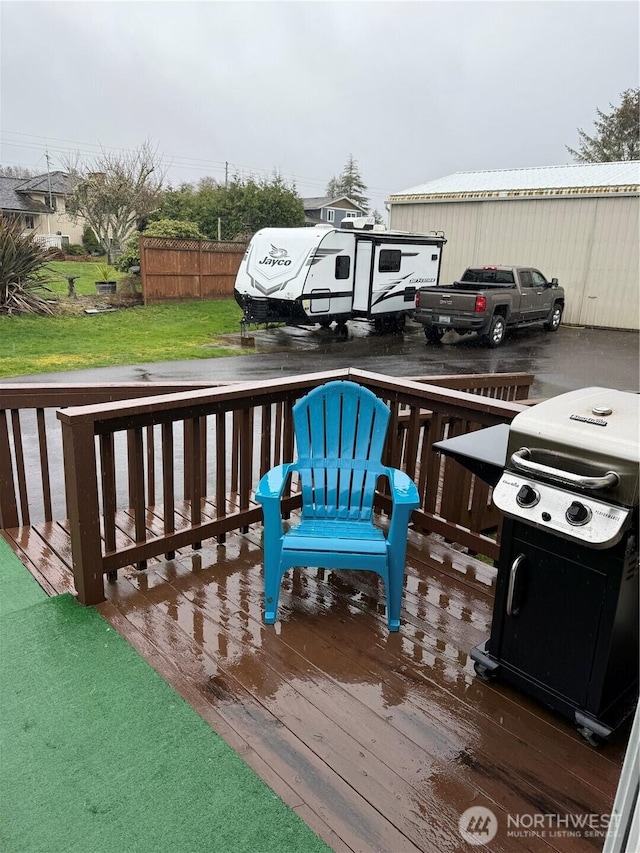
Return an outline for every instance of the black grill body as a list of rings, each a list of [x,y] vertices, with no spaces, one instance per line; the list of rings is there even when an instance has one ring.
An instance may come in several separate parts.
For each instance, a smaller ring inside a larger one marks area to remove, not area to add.
[[[584,736],[606,738],[633,712],[638,696],[638,626],[639,622],[638,513],[636,508],[632,523],[618,543],[606,551],[593,549],[539,530],[522,521],[504,519],[491,634],[488,640],[470,651],[478,673],[485,677],[493,675],[519,689],[573,720]]]
[[[478,674],[485,678],[496,676],[572,719],[586,738],[592,741],[607,737],[632,713],[638,697],[639,637],[638,522],[640,396],[610,389],[589,388],[563,394],[518,413],[509,426],[501,425],[437,443],[433,446],[493,485],[493,502],[504,515],[491,636],[470,652]]]

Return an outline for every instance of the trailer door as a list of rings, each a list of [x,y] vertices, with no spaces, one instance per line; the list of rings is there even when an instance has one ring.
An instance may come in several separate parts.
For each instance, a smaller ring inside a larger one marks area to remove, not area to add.
[[[368,312],[370,307],[371,285],[371,277],[373,246],[372,240],[362,239],[356,240],[355,263],[354,285],[353,302],[353,310]]]

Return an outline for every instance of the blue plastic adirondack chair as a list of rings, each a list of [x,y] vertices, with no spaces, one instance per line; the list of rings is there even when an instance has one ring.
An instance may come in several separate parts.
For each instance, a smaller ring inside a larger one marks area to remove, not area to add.
[[[404,472],[382,465],[381,460],[390,414],[389,408],[369,390],[353,382],[333,381],[314,389],[293,406],[293,415],[298,461],[276,466],[263,476],[256,492],[256,500],[262,504],[264,517],[264,550],[265,622],[272,625],[276,621],[281,580],[286,571],[294,566],[366,570],[376,572],[384,579],[387,595],[387,614],[389,631],[399,630],[408,527],[411,512],[419,505],[417,487]],[[292,472],[298,472],[302,496],[301,522],[284,533],[281,510],[281,497]],[[373,501],[379,476],[388,477],[393,504],[388,536],[373,524]]]

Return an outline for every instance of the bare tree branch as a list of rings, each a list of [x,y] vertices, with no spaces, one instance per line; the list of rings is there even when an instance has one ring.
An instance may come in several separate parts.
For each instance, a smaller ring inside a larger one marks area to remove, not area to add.
[[[120,153],[103,150],[101,154],[88,163],[82,163],[78,155],[65,157],[65,167],[75,183],[75,188],[67,201],[66,210],[75,221],[82,219],[91,227],[106,253],[111,264],[122,251],[125,241],[135,229],[138,221],[146,217],[161,204],[165,174],[157,149],[147,139],[136,151]]]

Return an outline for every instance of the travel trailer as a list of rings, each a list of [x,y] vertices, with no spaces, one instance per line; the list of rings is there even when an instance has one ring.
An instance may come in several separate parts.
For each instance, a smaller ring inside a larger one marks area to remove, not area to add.
[[[314,325],[328,326],[335,321],[339,328],[350,319],[372,321],[377,331],[397,331],[404,327],[406,316],[413,313],[416,289],[438,284],[442,249],[446,241],[442,233],[420,234],[386,230],[374,224],[371,216],[344,220],[339,229],[329,225],[294,228],[268,228],[258,231],[250,242],[236,277],[234,295],[243,312],[243,323],[285,323],[289,325]]]

